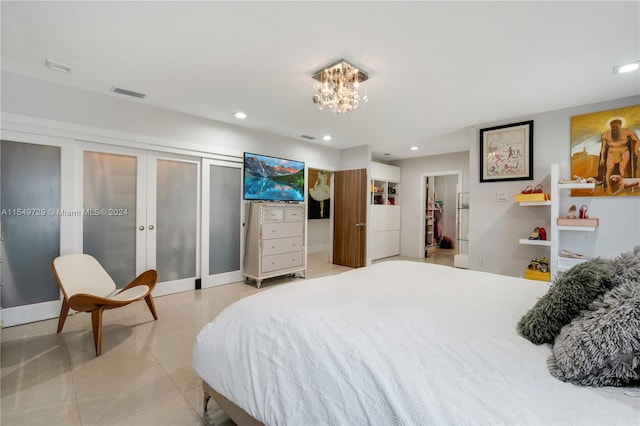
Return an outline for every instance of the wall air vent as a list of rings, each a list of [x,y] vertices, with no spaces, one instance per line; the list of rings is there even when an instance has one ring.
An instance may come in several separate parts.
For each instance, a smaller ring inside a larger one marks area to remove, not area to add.
[[[111,89],[113,90],[112,91],[119,94],[130,96],[138,98],[143,99],[147,96],[144,94],[124,89],[115,87]]]
[[[312,136],[303,134],[304,135],[300,135],[299,137],[307,140],[315,140],[316,138]]]

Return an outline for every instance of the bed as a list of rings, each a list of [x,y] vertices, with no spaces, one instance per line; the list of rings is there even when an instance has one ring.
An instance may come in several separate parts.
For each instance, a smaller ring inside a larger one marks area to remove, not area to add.
[[[445,425],[476,424],[640,424],[640,387],[585,387],[563,382],[551,376],[547,368],[551,345],[534,345],[516,332],[516,323],[549,289],[548,283],[410,261],[389,261],[335,275],[278,286],[242,299],[229,306],[199,332],[193,351],[193,367],[204,382],[205,403],[211,395],[236,423],[276,425],[431,424]]]

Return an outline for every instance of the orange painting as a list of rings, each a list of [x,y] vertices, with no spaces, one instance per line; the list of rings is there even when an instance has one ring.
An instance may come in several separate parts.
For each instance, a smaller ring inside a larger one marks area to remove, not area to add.
[[[626,107],[571,117],[571,173],[573,179],[585,179],[589,182],[595,183],[595,190],[572,190],[572,196],[640,196],[640,166],[639,162],[640,152],[640,105]]]

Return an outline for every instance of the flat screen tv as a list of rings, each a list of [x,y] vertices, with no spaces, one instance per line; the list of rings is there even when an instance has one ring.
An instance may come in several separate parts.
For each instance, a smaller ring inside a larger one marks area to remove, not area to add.
[[[243,199],[248,200],[276,201],[291,202],[304,202],[304,187],[305,163],[303,162],[245,152],[244,157]]]

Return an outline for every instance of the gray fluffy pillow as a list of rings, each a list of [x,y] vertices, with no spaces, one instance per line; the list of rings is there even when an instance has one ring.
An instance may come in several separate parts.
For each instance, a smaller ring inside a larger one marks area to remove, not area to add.
[[[551,374],[561,380],[587,386],[619,386],[640,383],[640,280],[627,280],[592,303],[589,311],[585,311],[581,316],[562,329],[555,341],[552,354],[548,361],[548,367]]]
[[[640,246],[636,246],[633,251],[622,254],[611,260],[611,265],[613,276],[614,286],[629,280],[634,281],[640,281]]]
[[[517,329],[520,334],[535,344],[552,343],[562,327],[570,323],[580,312],[588,307],[590,303],[610,289],[615,285],[611,262],[600,258],[595,258],[575,266],[566,272],[553,284],[549,290],[528,313],[524,315],[517,325]]]

